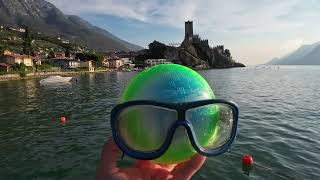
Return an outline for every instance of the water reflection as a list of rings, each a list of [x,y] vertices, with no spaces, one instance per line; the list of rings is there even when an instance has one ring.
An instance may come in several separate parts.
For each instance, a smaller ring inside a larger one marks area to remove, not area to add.
[[[84,74],[78,75],[79,82],[62,86],[44,87],[39,85],[39,79],[16,81],[0,82],[0,179],[42,179],[93,179],[101,148],[111,134],[109,123],[110,110],[118,103],[122,92],[135,73],[109,72],[111,73]],[[244,154],[251,154],[255,161],[266,167],[270,167],[271,171],[254,166],[250,176],[254,179],[281,179],[277,171],[301,179],[315,179],[319,176],[320,168],[318,162],[320,162],[320,133],[319,126],[320,98],[318,78],[320,74],[319,69],[305,69],[301,68],[289,69],[281,68],[264,70],[248,69],[244,70],[236,69],[201,71],[214,90],[216,97],[234,100],[240,107],[240,118],[239,131],[236,141],[230,152],[218,157],[208,158],[204,166],[193,179],[247,179],[241,169],[241,159],[230,155],[232,153],[240,157]],[[61,115],[67,116],[67,126],[61,126],[59,122]]]

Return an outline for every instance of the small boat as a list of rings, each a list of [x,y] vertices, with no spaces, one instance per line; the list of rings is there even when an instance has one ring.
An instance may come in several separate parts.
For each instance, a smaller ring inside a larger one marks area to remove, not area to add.
[[[72,79],[72,77],[68,77],[56,76],[51,76],[49,77],[48,77],[44,79],[40,80],[40,84],[42,85],[49,84],[67,83],[70,83]]]

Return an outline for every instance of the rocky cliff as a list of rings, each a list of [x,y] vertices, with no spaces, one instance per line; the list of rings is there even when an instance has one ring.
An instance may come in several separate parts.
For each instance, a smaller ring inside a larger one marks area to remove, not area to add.
[[[182,44],[179,47],[167,46],[165,44],[155,41],[149,44],[149,49],[144,51],[143,55],[138,56],[136,60],[143,60],[151,58],[164,58],[176,64],[180,64],[196,69],[223,68],[241,67],[245,67],[245,65],[241,63],[235,62],[232,57],[230,51],[222,46],[213,47],[209,47],[208,40],[201,40],[199,36],[195,36],[190,40],[184,40]]]

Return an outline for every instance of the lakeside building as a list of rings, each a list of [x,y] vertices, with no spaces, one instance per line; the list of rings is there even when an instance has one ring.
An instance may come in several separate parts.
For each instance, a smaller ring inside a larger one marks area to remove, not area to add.
[[[50,64],[54,64],[52,65],[58,66],[62,69],[72,69],[79,68],[81,63],[80,60],[73,59],[61,58],[51,58],[53,59],[49,59],[45,61],[49,63]]]
[[[135,66],[135,65],[129,57],[127,58],[121,58],[122,63],[123,65],[121,67],[129,69],[133,69]]]
[[[148,59],[144,61],[146,62],[144,63],[149,64],[147,65],[151,67],[152,66],[163,64],[172,64],[172,62],[168,61],[165,59]]]
[[[123,61],[122,63],[121,58],[117,57],[111,57],[113,58],[109,58],[107,59],[108,63],[108,67],[112,69],[116,69],[120,68],[123,64]]]
[[[120,57],[113,54],[113,55],[105,57],[105,58],[102,63],[103,66],[109,68],[113,69],[126,68],[134,68],[135,66],[132,61],[130,57],[128,57],[120,58]]]
[[[0,63],[5,63],[11,65],[13,65],[17,63],[19,64],[22,63],[26,65],[28,67],[33,67],[33,57],[25,55],[9,54],[11,55],[4,55],[0,57]]]
[[[94,66],[93,65],[93,61],[89,60],[91,61],[82,62],[81,60],[80,64],[80,68],[85,68],[86,69],[90,72],[94,72],[95,70]]]
[[[63,59],[66,58],[65,53],[63,52],[56,52],[55,54],[54,52],[54,57],[57,58]]]
[[[9,72],[11,67],[9,64],[4,63],[0,63],[0,71],[2,71]]]
[[[3,55],[13,55],[14,53],[12,51],[8,50],[4,50]]]
[[[78,60],[80,59],[64,58],[54,58],[44,61],[55,66],[61,67],[59,68],[66,70],[78,69],[76,68],[84,69],[88,70],[90,72],[94,72],[95,70],[95,66],[94,68],[93,62],[92,60],[84,61]]]
[[[38,56],[37,56],[33,58],[33,64],[36,65],[41,65],[42,64],[42,60],[40,59],[44,59]]]

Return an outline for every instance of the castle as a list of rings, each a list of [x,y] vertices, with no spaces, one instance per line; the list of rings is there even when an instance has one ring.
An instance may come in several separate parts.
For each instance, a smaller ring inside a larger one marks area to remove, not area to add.
[[[203,40],[201,39],[199,35],[194,35],[193,32],[193,21],[186,21],[185,24],[185,35],[184,42],[189,42],[200,45],[209,46],[208,40],[207,39]]]
[[[218,68],[245,67],[240,63],[236,63],[232,58],[230,51],[228,49],[224,49],[224,46],[222,45],[214,47],[210,47],[207,39],[202,40],[199,35],[195,35],[193,31],[193,21],[185,21],[185,36],[183,42],[177,47],[170,45],[168,46],[162,43],[155,41],[149,44],[149,49],[146,54],[143,58],[148,59],[152,58],[155,59],[166,59],[174,63],[179,64],[197,69]]]
[[[186,21],[185,24],[185,40],[191,40],[193,37],[193,22],[191,21]]]

